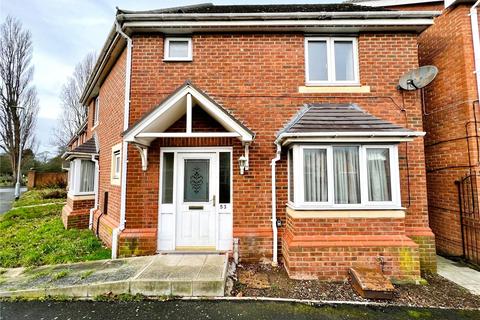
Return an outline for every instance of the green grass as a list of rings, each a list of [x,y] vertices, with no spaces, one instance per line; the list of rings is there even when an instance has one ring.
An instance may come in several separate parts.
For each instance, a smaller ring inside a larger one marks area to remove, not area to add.
[[[24,267],[95,260],[111,258],[111,251],[103,247],[100,241],[94,236],[90,230],[79,230],[73,229],[65,230],[60,216],[62,207],[61,203],[45,206],[13,209],[0,216],[0,267],[10,268],[23,266]]]
[[[36,189],[30,190],[22,194],[20,198],[13,203],[13,207],[20,207],[33,205],[40,204],[51,203],[66,202],[66,191],[63,189],[56,189],[50,188],[48,189]]]

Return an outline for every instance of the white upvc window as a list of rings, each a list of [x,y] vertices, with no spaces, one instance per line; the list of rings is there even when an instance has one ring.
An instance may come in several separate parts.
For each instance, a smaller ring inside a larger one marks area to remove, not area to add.
[[[166,37],[164,44],[164,61],[190,61],[193,59],[192,38]]]
[[[71,161],[69,176],[69,193],[73,195],[89,195],[94,194],[95,180],[95,164],[93,161],[85,159],[75,159]]]
[[[358,49],[358,42],[356,37],[307,37],[305,40],[305,59],[306,85],[332,85],[339,86],[360,85],[359,74]]]
[[[98,124],[99,120],[100,102],[100,99],[98,95],[95,99],[94,106],[94,126],[96,126]]]
[[[114,164],[113,175],[114,179],[119,179],[120,177],[120,170],[121,164],[120,159],[121,159],[120,155],[120,151],[119,150],[114,153]]]
[[[401,209],[399,170],[397,145],[329,144],[331,145],[293,145],[288,152],[288,205],[295,209],[319,210],[326,209]]]
[[[121,171],[122,164],[121,160],[122,154],[121,156],[122,144],[120,143],[116,145],[115,144],[112,148],[111,157],[111,184],[114,185],[120,185]]]

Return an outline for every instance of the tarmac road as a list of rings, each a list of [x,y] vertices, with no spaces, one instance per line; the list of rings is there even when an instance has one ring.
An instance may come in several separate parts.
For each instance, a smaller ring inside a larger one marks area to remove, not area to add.
[[[0,320],[7,320],[48,320],[107,319],[111,320],[130,319],[146,320],[163,319],[241,319],[269,320],[314,319],[330,320],[349,319],[360,319],[364,320],[373,319],[450,319],[454,320],[471,319],[480,319],[480,311],[467,311],[436,309],[426,309],[399,307],[375,307],[344,305],[330,306],[313,306],[295,303],[255,301],[190,301],[172,300],[167,302],[155,301],[125,302],[94,302],[90,301],[58,302],[25,301],[15,302],[0,302]]]

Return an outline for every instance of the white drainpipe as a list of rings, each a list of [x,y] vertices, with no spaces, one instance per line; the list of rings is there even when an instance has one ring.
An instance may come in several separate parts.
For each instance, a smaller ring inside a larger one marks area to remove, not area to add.
[[[119,227],[113,230],[112,235],[112,258],[117,258],[118,235],[125,229],[126,203],[127,168],[128,158],[128,144],[124,140],[122,143],[122,163],[121,186],[121,196],[120,219]],[[121,27],[117,20],[115,22],[117,32],[126,39],[127,43],[126,67],[125,74],[124,111],[124,131],[128,129],[129,121],[130,95],[131,74],[132,54],[132,39],[122,31]]]
[[[475,70],[477,86],[477,99],[480,99],[480,35],[479,30],[478,13],[477,8],[480,4],[480,0],[471,7],[470,12],[471,28],[472,32],[473,48],[474,54]]]
[[[277,267],[278,263],[278,257],[277,259],[278,251],[278,247],[277,243],[278,235],[277,223],[276,212],[276,161],[280,160],[281,154],[281,145],[277,140],[275,143],[277,148],[276,151],[276,156],[272,159],[271,163],[272,177],[272,216],[271,218],[273,234],[273,246],[272,265]]]
[[[91,159],[95,164],[94,188],[95,195],[94,206],[94,207],[90,209],[89,222],[89,229],[92,230],[93,226],[93,221],[94,211],[99,208],[98,207],[99,187],[99,163],[97,159],[92,155]]]

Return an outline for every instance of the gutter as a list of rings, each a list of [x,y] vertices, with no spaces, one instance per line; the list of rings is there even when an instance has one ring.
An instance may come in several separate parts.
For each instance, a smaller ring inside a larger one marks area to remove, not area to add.
[[[117,258],[118,236],[125,228],[126,218],[126,198],[127,176],[128,150],[128,144],[126,141],[122,141],[122,163],[121,186],[121,191],[120,222],[119,227],[113,230],[112,235],[112,258]],[[129,120],[130,98],[131,75],[132,53],[132,39],[122,31],[119,23],[116,19],[115,24],[117,33],[126,39],[127,43],[127,49],[125,77],[124,107],[124,130],[128,129]]]
[[[470,12],[471,27],[473,44],[474,60],[475,71],[474,72],[476,76],[477,92],[477,98],[480,102],[480,36],[479,29],[478,12],[477,8],[480,4],[480,0],[471,7]]]
[[[278,137],[276,141],[280,142],[279,141],[285,138],[306,137],[406,137],[404,138],[413,137],[420,137],[425,136],[426,132],[412,131],[408,131],[404,132],[400,131],[391,131],[387,132],[373,131],[358,132],[352,131],[339,131],[337,132],[313,132],[285,133],[281,133]]]
[[[194,20],[196,21],[207,20],[278,20],[276,19],[289,20],[316,19],[322,20],[327,19],[341,19],[358,18],[362,19],[385,18],[431,18],[440,15],[441,11],[359,11],[357,12],[282,12],[272,13],[268,12],[258,13],[145,13],[122,13],[117,16],[117,21],[147,21],[170,20],[178,21],[179,20]]]
[[[276,207],[276,161],[280,160],[281,154],[281,146],[278,138],[275,142],[276,148],[276,156],[272,159],[271,164],[272,186],[272,215],[271,219],[273,235],[273,246],[272,263],[273,267],[278,265],[278,230],[277,226]]]

